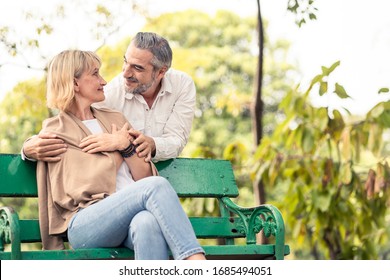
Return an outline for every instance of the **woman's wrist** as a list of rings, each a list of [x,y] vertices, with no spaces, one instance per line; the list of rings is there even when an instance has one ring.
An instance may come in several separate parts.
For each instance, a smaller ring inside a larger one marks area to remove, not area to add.
[[[126,148],[122,150],[118,150],[118,151],[121,155],[124,158],[128,158],[135,154],[136,152],[136,146],[129,141],[129,144],[127,148],[126,146]]]

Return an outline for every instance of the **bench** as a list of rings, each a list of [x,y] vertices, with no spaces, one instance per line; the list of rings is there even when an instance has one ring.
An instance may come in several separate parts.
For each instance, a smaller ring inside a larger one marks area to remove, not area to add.
[[[205,250],[207,259],[282,259],[290,253],[290,248],[285,243],[284,221],[280,212],[277,208],[271,205],[263,205],[255,207],[239,207],[231,199],[238,196],[238,190],[230,161],[225,160],[185,158],[179,158],[156,163],[160,175],[169,180],[180,198],[200,198],[209,197],[214,198],[218,201],[220,216],[189,217],[198,239],[213,239],[217,240],[211,245],[205,245],[200,241]],[[101,259],[134,259],[134,252],[127,248],[113,248],[73,249],[46,251],[40,249],[21,249],[25,243],[37,243],[41,242],[38,219],[22,219],[11,205],[5,206],[0,204],[0,256],[0,260],[26,259],[30,260]],[[16,154],[0,154],[0,199],[4,200],[5,197],[24,199],[28,197],[37,198],[36,172],[36,163],[21,160],[20,156]],[[267,239],[267,244],[256,244],[256,236],[261,230]],[[32,213],[34,217],[38,217],[37,208]]]

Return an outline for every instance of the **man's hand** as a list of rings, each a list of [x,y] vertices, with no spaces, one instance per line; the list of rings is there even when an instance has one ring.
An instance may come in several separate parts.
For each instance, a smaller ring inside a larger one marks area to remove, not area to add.
[[[126,123],[119,131],[116,125],[112,123],[112,134],[105,133],[90,135],[82,139],[79,146],[83,151],[88,153],[107,152],[111,151],[122,150],[128,147],[131,140],[128,131],[130,126]]]
[[[67,146],[62,139],[59,139],[56,134],[48,133],[41,133],[40,135],[34,136],[24,143],[23,148],[23,152],[26,157],[33,159],[50,162],[54,162],[61,161],[59,155],[65,152],[67,148]]]
[[[144,157],[146,162],[149,162],[151,159],[155,154],[156,147],[153,138],[147,136],[136,130],[132,128],[132,129],[129,130],[129,134],[135,138],[133,142],[134,145],[138,145],[137,149],[136,150],[138,157]]]

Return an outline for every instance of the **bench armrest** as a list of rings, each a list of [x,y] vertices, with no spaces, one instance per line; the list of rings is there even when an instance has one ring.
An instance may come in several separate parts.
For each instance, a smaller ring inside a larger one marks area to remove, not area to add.
[[[263,232],[266,237],[275,236],[275,255],[276,259],[284,259],[285,235],[285,229],[283,217],[279,210],[274,205],[265,204],[254,207],[241,207],[236,204],[228,197],[219,198],[221,203],[227,210],[236,214],[241,220],[241,226],[240,231],[246,235],[246,244],[256,244],[256,234],[263,230]]]
[[[18,215],[12,207],[1,207],[0,210],[0,251],[4,251],[4,244],[11,244],[11,259],[21,259],[21,245],[20,232],[19,219]]]

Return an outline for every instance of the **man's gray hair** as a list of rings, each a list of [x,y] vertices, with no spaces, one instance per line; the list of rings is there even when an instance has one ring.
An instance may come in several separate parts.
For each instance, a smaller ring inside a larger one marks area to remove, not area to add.
[[[151,62],[155,70],[160,69],[165,66],[168,70],[171,66],[172,60],[172,51],[167,40],[155,33],[149,32],[138,32],[131,42],[135,45],[134,46],[140,49],[144,49],[148,50],[153,54],[153,58]]]

